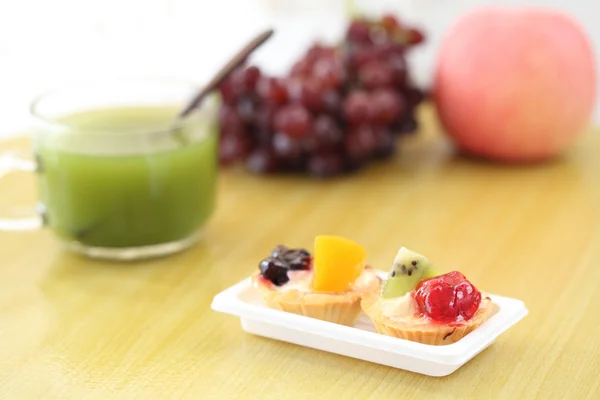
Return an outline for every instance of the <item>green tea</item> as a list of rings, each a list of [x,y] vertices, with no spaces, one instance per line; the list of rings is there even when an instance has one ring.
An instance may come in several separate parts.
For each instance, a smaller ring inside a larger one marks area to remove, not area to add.
[[[67,116],[61,119],[61,123],[69,128],[67,132],[52,135],[35,145],[40,161],[40,195],[46,210],[47,224],[62,238],[95,247],[136,247],[178,241],[193,235],[208,219],[214,209],[217,171],[217,138],[214,124],[191,118],[180,129],[168,130],[175,119],[177,109],[161,107],[126,107],[122,108],[92,110]],[[188,138],[182,142],[180,135]]]

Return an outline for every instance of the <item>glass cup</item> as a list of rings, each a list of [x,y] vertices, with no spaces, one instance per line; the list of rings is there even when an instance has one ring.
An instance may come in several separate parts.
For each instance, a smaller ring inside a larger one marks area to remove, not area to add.
[[[195,243],[202,228],[213,212],[215,206],[218,164],[217,151],[217,131],[218,99],[215,94],[207,97],[199,108],[182,121],[175,118],[198,89],[194,85],[170,81],[127,80],[97,81],[65,87],[42,94],[31,103],[30,111],[36,123],[32,137],[34,161],[7,154],[0,157],[0,176],[9,171],[31,171],[37,174],[40,202],[34,215],[26,218],[0,219],[0,230],[9,231],[35,230],[44,227],[50,228],[68,248],[91,257],[119,260],[130,260],[167,255],[180,251]]]

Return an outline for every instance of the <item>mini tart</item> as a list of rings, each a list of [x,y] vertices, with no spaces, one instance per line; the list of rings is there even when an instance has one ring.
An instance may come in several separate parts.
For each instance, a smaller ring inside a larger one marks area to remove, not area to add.
[[[253,285],[263,298],[266,305],[271,308],[343,325],[353,326],[361,311],[361,301],[364,296],[378,293],[381,284],[381,280],[370,267],[366,267],[348,292],[338,293],[316,292],[309,286],[312,279],[312,271],[290,271],[290,281],[282,286],[276,286],[264,278],[258,273],[252,276]]]
[[[474,330],[493,315],[495,307],[490,298],[482,294],[482,298],[479,308],[472,318],[467,321],[455,322],[447,324],[432,321],[427,317],[418,315],[415,301],[411,292],[400,298],[383,300],[378,294],[365,296],[361,303],[362,310],[372,321],[378,333],[385,335],[430,345],[447,345],[457,342]],[[398,307],[403,307],[405,312],[400,315],[386,316],[384,310],[385,304],[394,301],[402,302]]]

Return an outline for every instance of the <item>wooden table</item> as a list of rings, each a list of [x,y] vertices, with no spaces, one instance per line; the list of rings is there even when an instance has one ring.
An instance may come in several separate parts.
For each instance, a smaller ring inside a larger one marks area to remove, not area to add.
[[[236,169],[222,173],[219,207],[202,241],[191,250],[170,258],[126,266],[88,260],[62,251],[50,232],[0,233],[0,398],[5,399],[334,399],[448,399],[452,398],[563,399],[599,399],[600,389],[600,132],[589,132],[564,159],[534,167],[504,167],[461,158],[437,135],[438,127],[428,109],[423,110],[423,134],[408,141],[401,156],[389,163],[374,166],[351,178],[321,182],[301,178],[255,177]],[[279,242],[310,248],[314,234],[329,233],[349,236],[365,245],[372,265],[387,270],[401,244],[425,254],[442,269],[459,268],[480,287],[490,292],[523,299],[531,314],[499,338],[492,346],[449,377],[433,378],[246,334],[235,317],[213,312],[209,306],[214,295],[256,270],[257,261]],[[34,196],[34,180],[18,173],[5,178],[0,185],[0,211],[12,205],[32,203]],[[27,145],[25,140],[2,144],[2,148]]]

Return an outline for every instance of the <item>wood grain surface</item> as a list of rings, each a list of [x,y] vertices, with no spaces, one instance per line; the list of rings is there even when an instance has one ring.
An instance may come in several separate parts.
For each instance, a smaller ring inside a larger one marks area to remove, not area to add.
[[[407,140],[400,155],[390,162],[374,165],[356,176],[323,182],[303,178],[255,177],[235,168],[221,174],[218,209],[199,244],[180,255],[142,263],[120,264],[89,260],[63,251],[51,232],[0,233],[0,399],[410,399],[600,399],[600,131],[590,130],[564,158],[542,165],[511,167],[489,164],[458,156],[438,133],[439,129],[429,109],[422,110],[422,134]],[[433,378],[246,334],[235,317],[211,311],[210,302],[215,294],[254,272],[258,261],[277,243],[309,247],[318,233],[340,234],[365,244],[371,265],[387,271],[399,246],[404,245],[428,256],[441,270],[460,269],[482,290],[524,300],[530,311],[529,316],[497,339],[493,345],[449,377]],[[19,173],[4,177],[0,183],[0,214],[15,206],[34,203],[35,178]],[[25,139],[2,143],[1,149],[29,146]]]

